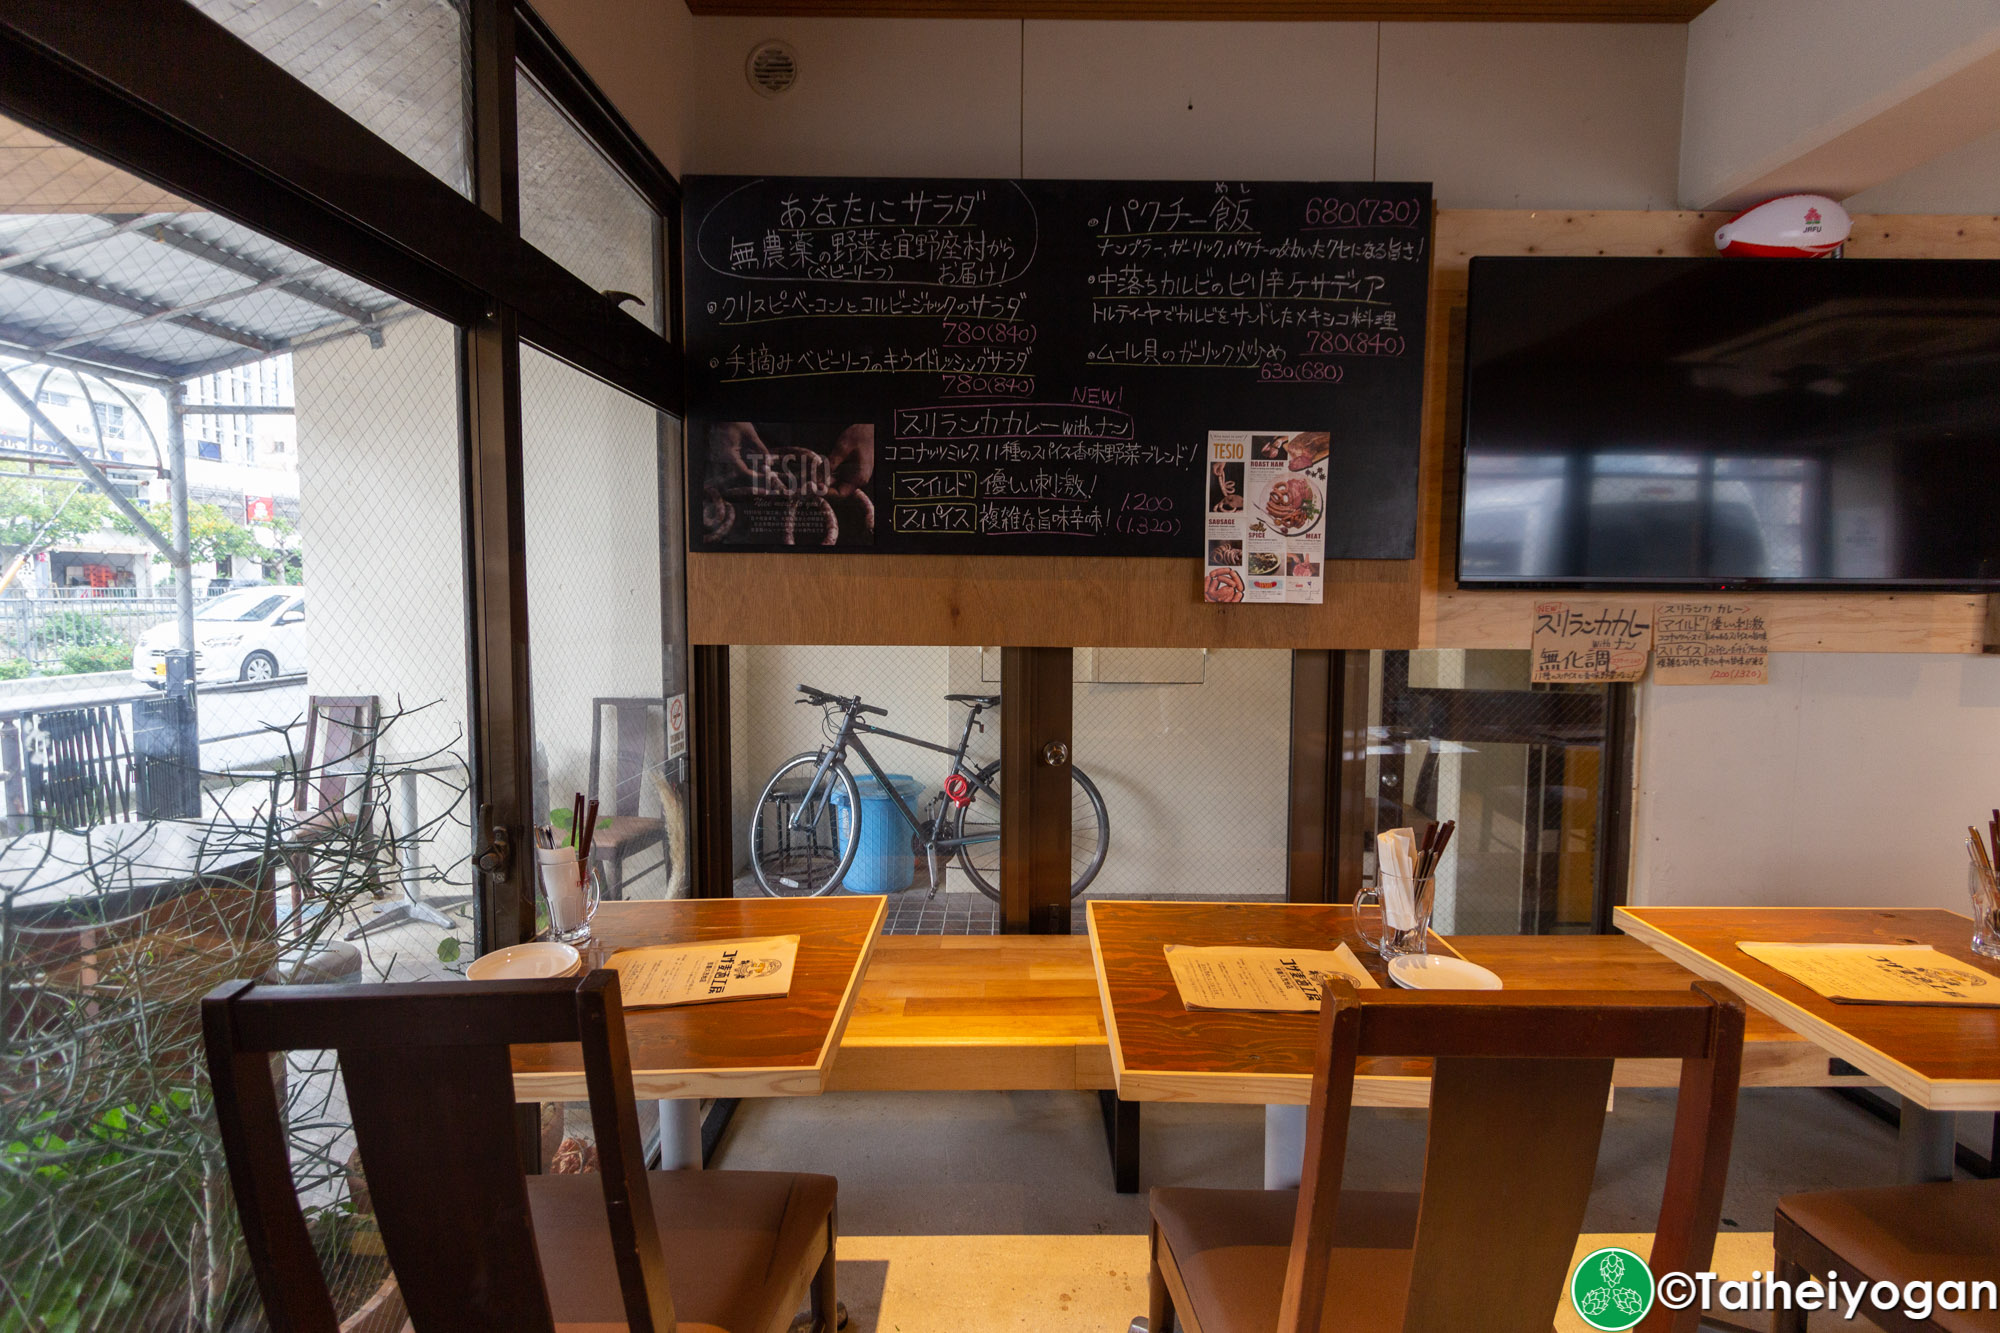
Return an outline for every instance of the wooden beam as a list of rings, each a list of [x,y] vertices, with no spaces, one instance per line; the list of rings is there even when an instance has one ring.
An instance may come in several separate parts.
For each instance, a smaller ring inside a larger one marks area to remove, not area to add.
[[[1069,647],[1006,648],[1002,649],[1001,888],[1003,928],[1007,933],[1070,934],[1071,835],[1072,651]]]
[[[1218,606],[1200,601],[1200,561],[1189,559],[920,556],[690,553],[686,562],[691,639],[751,644],[836,643],[963,645],[1025,640],[1100,647],[1317,648],[1527,648],[1535,592],[1459,590],[1455,580],[1458,489],[1458,390],[1468,263],[1472,255],[1712,256],[1712,234],[1727,214],[1689,211],[1441,210],[1437,214],[1427,360],[1417,561],[1327,561],[1324,605]],[[1747,596],[1768,618],[1773,651],[1972,653],[1988,643],[1986,597],[1974,594],[1784,592]],[[2000,258],[2000,215],[1862,215],[1846,250],[1853,257]]]

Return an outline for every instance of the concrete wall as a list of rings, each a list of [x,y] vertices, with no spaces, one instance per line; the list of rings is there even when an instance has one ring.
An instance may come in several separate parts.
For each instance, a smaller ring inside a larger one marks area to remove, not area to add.
[[[1965,830],[2000,801],[2000,658],[1917,655],[1774,655],[1768,687],[1684,688],[1645,686],[1641,700],[1640,793],[1632,898],[1640,904],[1737,903],[1938,906],[1967,911]]]
[[[1684,36],[1678,27],[1565,25],[1061,23],[701,19],[693,21],[685,161],[687,171],[1082,177],[1432,179],[1447,206],[1652,207],[1672,204]],[[1282,893],[1290,663],[1283,652],[1209,653],[1203,684],[1077,686],[1075,756],[1101,787],[1112,825],[1112,852],[1094,888],[1111,893]],[[739,648],[736,822],[740,831],[763,780],[781,759],[815,744],[817,716],[787,702],[798,680],[865,695],[921,734],[951,740],[938,695],[981,688],[975,650]],[[789,41],[801,62],[798,87],[776,100],[754,93],[742,72],[750,47],[772,36]],[[903,769],[931,781],[943,771],[917,761]]]
[[[546,768],[550,800],[566,809],[572,792],[588,790],[593,698],[658,698],[662,693],[657,416],[653,409],[532,349],[524,349],[522,398],[531,670],[536,737]],[[600,796],[611,797],[615,743],[606,712]],[[649,781],[641,784],[641,812],[655,815],[660,805]],[[648,742],[646,763],[660,761],[663,734]],[[644,885],[627,887],[632,896],[650,896]]]
[[[748,867],[747,828],[759,794],[780,763],[824,744],[821,710],[797,702],[796,686],[802,683],[842,695],[857,696],[890,714],[876,721],[890,729],[942,744],[956,743],[952,723],[962,726],[963,714],[942,698],[947,692],[978,690],[976,660],[971,684],[954,685],[949,650],[943,647],[871,647],[804,645],[735,647],[731,653],[733,825],[736,831],[736,862],[739,872]],[[886,772],[911,774],[934,792],[947,772],[945,757],[885,739],[869,747]],[[850,759],[850,769],[858,778],[868,770],[856,759]]]
[[[1994,132],[1843,201],[1853,213],[2000,213],[2000,132]]]
[[[379,351],[357,336],[302,347],[294,360],[301,497],[300,529],[311,596],[306,627],[314,695],[380,695],[385,715],[405,713],[384,731],[384,754],[408,755],[440,751],[467,757],[467,668],[456,332],[441,320],[419,314],[388,326]],[[455,817],[467,827],[440,832],[429,865],[458,865],[460,882],[469,881],[462,863],[470,849],[469,814],[460,800]],[[454,791],[448,781],[421,779],[419,817],[426,825],[444,816]]]
[[[1674,26],[1591,25],[1097,23],[697,19],[692,24],[684,164],[692,172],[849,173],[1201,178],[1431,179],[1448,207],[1669,207],[1674,197],[1685,34]],[[802,68],[797,88],[776,100],[756,94],[742,73],[749,48],[770,36],[792,43]]]
[[[1667,25],[1159,24],[688,19],[672,1],[613,20],[574,0],[549,5],[552,20],[668,162],[687,172],[1430,179],[1446,207],[1661,208],[1682,197],[1685,143],[1699,143],[1711,175],[1743,174],[1757,164],[1729,160],[1729,54],[1737,27],[1801,17],[1796,75],[1768,82],[1765,141],[1798,139],[1854,110],[1838,101],[1868,80],[1880,90],[1984,40],[1991,4],[1950,0],[1876,50],[1806,0],[1765,7],[1726,0],[1691,29]],[[1994,662],[1800,655],[1777,657],[1767,689],[1645,691],[1635,901],[1869,900],[1879,883],[1914,900],[1956,902],[1963,890],[1953,829],[1991,800],[1976,758],[1992,749]],[[1218,875],[1183,855],[1141,860],[1187,836],[1205,794],[1255,790],[1239,757],[1282,701],[1278,673],[1249,673],[1227,692],[1206,686],[1078,687],[1079,758],[1108,781],[1117,865],[1129,852],[1132,875],[1212,883]],[[883,690],[893,674],[829,650],[759,649],[736,653],[738,809],[781,755],[805,746],[797,719],[775,720],[798,667],[813,661]],[[1864,211],[2000,210],[2000,141],[1988,136],[1850,200]],[[1225,807],[1233,848],[1223,867],[1260,883],[1283,841],[1282,807],[1261,797]],[[772,36],[791,42],[802,65],[798,88],[777,100],[757,96],[742,73],[750,46]],[[899,717],[928,717],[940,669],[957,689],[974,688],[977,653],[936,650],[896,704]],[[1888,829],[1907,830],[1919,874],[1894,876]],[[1282,790],[1282,746],[1260,759],[1259,778]]]
[[[1075,686],[1073,748],[1074,760],[1096,783],[1105,802],[1111,830],[1110,850],[1091,891],[1103,895],[1218,897],[1283,894],[1285,888],[1286,798],[1289,782],[1290,656],[1282,650],[1220,650],[1206,653],[1202,683],[1146,684],[1079,683]]]
[[[1680,199],[1689,207],[1738,205],[1781,188],[1825,188],[1833,182],[1823,179],[1816,185],[1784,179],[1783,168],[2000,50],[2000,8],[1990,0],[1928,0],[1914,4],[1883,4],[1876,0],[1720,0],[1687,26],[1686,114],[1679,150]],[[1824,162],[1816,169],[1838,173],[1837,162]],[[1952,107],[1947,102],[1932,119],[1942,119]],[[1914,138],[1926,128],[1919,124],[1904,137]],[[1952,145],[1942,142],[1928,148],[1933,153]]]
[[[1169,684],[1076,683],[1074,699],[1074,756],[1101,791],[1111,826],[1111,851],[1092,891],[1136,896],[1169,893],[1200,897],[1283,893],[1290,673],[1289,655],[1280,651],[1208,652],[1200,682]],[[978,648],[910,647],[752,646],[732,650],[732,704],[735,721],[734,794],[739,869],[747,865],[744,832],[762,786],[780,762],[821,745],[820,712],[794,703],[798,682],[862,698],[890,712],[881,725],[942,744],[955,746],[966,714],[942,697],[948,693],[999,693],[996,659],[989,653],[984,673]],[[912,774],[934,793],[947,771],[947,758],[884,739],[870,749],[889,772]],[[970,742],[969,761],[976,767],[999,756],[998,716],[989,712]]]

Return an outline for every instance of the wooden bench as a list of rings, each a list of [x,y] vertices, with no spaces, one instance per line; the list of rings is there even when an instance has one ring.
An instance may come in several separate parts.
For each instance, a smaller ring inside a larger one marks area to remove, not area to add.
[[[835,1061],[828,1091],[1044,1090],[1097,1092],[1102,1106],[1117,1190],[1137,1191],[1140,1102],[1117,1099],[1088,936],[1072,936],[883,936],[876,945]],[[1647,946],[1624,936],[1461,936],[1448,941],[1460,954],[1497,972],[1510,988],[1680,989],[1695,976]],[[1867,1086],[1866,1075],[1838,1072],[1823,1049],[1753,1010],[1747,1017],[1742,1083],[1746,1086]],[[1357,1105],[1415,1107],[1428,1103],[1429,1079],[1420,1073],[1385,1072],[1357,1078]],[[1613,1076],[1617,1087],[1672,1087],[1679,1081],[1676,1062],[1620,1061]]]
[[[1061,1090],[1096,1091],[1113,1087],[1104,1023],[1086,936],[885,936],[878,941],[834,1065],[830,1091]],[[1637,940],[1615,936],[1457,936],[1448,941],[1460,954],[1498,973],[1510,988],[1683,989],[1695,976]],[[1867,1086],[1866,1075],[1834,1072],[1825,1050],[1759,1013],[1748,1014],[1742,1084],[1746,1086]],[[1674,1087],[1679,1073],[1660,1062],[1623,1062],[1615,1079],[1619,1087]],[[1422,1105],[1423,1098],[1400,1086],[1409,1079],[1362,1079],[1358,1105]]]
[[[890,935],[878,939],[834,1063],[830,1091],[929,1090],[1106,1090],[1113,1086],[1107,1039],[1087,936],[906,936]]]

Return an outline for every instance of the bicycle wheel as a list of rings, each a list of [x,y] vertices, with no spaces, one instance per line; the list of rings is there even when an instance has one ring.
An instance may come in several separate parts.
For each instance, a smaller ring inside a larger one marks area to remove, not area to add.
[[[978,890],[995,902],[1000,900],[999,787],[999,762],[987,765],[975,775],[972,803],[959,809],[954,821],[955,837],[982,839],[959,848],[959,864]],[[1072,897],[1080,896],[1101,868],[1108,848],[1108,816],[1099,790],[1083,771],[1072,765],[1072,816],[1071,835]]]
[[[784,762],[767,783],[755,809],[749,831],[750,859],[757,882],[766,894],[779,897],[821,896],[836,889],[850,866],[858,844],[860,807],[854,779],[844,765],[835,762],[815,786],[813,780],[824,755],[807,753]],[[848,812],[843,836],[841,809]],[[805,823],[797,822],[803,812]]]

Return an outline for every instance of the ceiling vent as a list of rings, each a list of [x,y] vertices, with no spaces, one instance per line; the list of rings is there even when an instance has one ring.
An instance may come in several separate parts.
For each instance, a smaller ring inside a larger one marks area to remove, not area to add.
[[[797,57],[789,44],[774,40],[760,43],[750,51],[746,65],[747,78],[754,90],[764,97],[775,98],[791,89],[797,82],[799,71]]]

